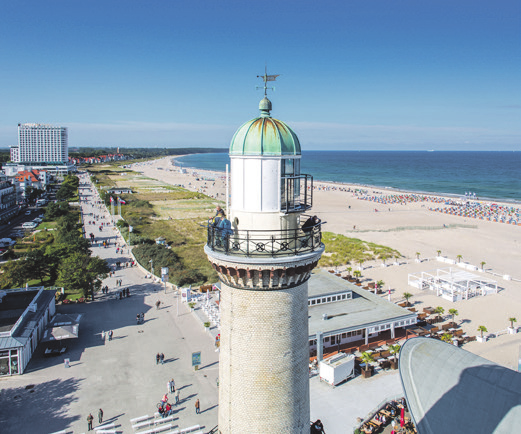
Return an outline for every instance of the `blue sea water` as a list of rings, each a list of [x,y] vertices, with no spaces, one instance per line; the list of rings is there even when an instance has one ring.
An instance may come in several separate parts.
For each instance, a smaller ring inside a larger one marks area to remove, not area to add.
[[[302,151],[301,172],[312,175],[315,180],[383,187],[390,187],[403,190],[435,194],[464,195],[466,191],[475,193],[478,198],[514,202],[521,202],[521,152],[467,151],[437,151],[433,152],[421,151]],[[176,158],[177,165],[209,170],[224,171],[229,159],[228,154],[196,154]]]

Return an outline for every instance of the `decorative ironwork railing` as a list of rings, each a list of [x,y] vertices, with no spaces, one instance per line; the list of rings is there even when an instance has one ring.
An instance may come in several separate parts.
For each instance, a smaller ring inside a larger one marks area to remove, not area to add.
[[[210,224],[207,228],[207,246],[213,251],[222,253],[227,255],[252,257],[253,256],[275,257],[276,256],[289,256],[312,252],[320,249],[322,245],[321,238],[321,226],[322,222],[304,231],[300,228],[287,230],[273,230],[269,231],[257,230],[241,230],[223,229],[215,227]]]

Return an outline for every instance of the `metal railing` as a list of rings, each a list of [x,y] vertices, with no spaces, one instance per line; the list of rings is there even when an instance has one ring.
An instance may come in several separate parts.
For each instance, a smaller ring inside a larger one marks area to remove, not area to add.
[[[301,175],[289,176],[285,176],[281,178],[281,212],[289,213],[296,212],[302,212],[311,209],[312,205],[313,187],[313,179],[312,175],[302,174]]]
[[[241,230],[223,229],[209,225],[207,228],[207,246],[213,251],[229,255],[250,257],[255,256],[273,257],[280,256],[289,256],[313,252],[320,249],[322,245],[321,238],[321,226],[323,222],[311,227],[305,232],[301,228],[284,230]]]

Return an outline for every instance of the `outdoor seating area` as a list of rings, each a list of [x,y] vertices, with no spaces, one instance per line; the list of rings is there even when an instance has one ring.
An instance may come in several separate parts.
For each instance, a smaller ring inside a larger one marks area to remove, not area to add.
[[[210,297],[210,293],[208,290],[205,297],[201,300],[202,304],[202,309],[205,314],[208,318],[210,323],[214,326],[220,329],[220,314],[219,305]]]
[[[391,400],[380,405],[376,411],[371,412],[365,420],[361,421],[359,427],[355,429],[355,433],[360,434],[377,434],[375,433],[388,434],[392,432],[396,434],[416,434],[417,430],[412,421],[408,409],[407,404],[404,398],[396,400]]]
[[[470,272],[449,267],[429,272],[412,273],[408,275],[408,284],[418,289],[436,291],[436,295],[453,302],[464,300],[477,296],[484,296],[498,292],[497,281],[479,276]]]
[[[420,320],[416,326],[411,328],[407,329],[407,338],[412,337],[431,337],[431,338],[443,340],[456,346],[460,346],[469,342],[476,340],[476,336],[468,336],[461,328],[458,324],[453,321],[444,322],[445,320],[442,316],[438,314],[434,308],[430,307],[425,307],[422,312],[417,316]],[[435,326],[432,324],[438,324]]]

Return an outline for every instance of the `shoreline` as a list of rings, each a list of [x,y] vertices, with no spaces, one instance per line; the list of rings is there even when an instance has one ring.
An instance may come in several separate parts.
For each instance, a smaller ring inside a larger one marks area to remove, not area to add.
[[[384,194],[381,192],[376,192],[373,190],[382,190],[390,195],[395,194],[408,194],[450,199],[452,200],[456,199],[462,201],[473,202],[481,204],[488,203],[494,203],[512,207],[517,204],[521,210],[521,201],[513,199],[503,199],[483,197],[474,199],[464,197],[464,196],[452,193],[436,192],[428,192],[419,190],[403,189],[390,186],[381,186],[369,184],[360,184],[352,182],[329,181],[317,179],[313,179],[314,186],[318,184],[326,185],[330,185],[338,187],[345,187],[361,189],[373,189],[372,195]],[[186,170],[190,170],[216,174],[221,177],[225,177],[226,173],[225,171],[206,169],[190,166],[186,166],[171,164],[176,168],[181,168]],[[163,158],[170,158],[174,163],[176,159],[186,157],[186,155],[172,156]],[[192,155],[203,155],[201,154],[189,154]]]

